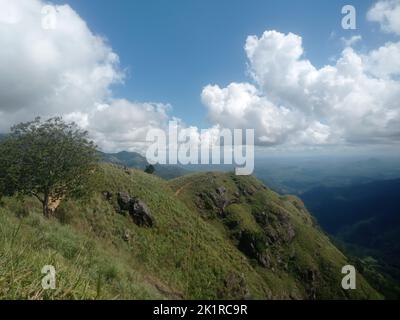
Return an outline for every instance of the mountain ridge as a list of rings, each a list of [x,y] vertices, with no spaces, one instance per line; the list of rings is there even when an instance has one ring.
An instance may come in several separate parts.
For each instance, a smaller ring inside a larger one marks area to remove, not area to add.
[[[116,164],[124,167],[137,169],[144,170],[149,163],[146,158],[139,153],[135,152],[123,151],[115,153],[105,153],[99,151],[99,154],[101,161],[108,163]],[[177,165],[164,165],[156,164],[154,174],[164,179],[172,179],[186,174],[190,172],[182,167]]]
[[[0,206],[0,226],[3,236],[0,240],[1,247],[6,248],[5,254],[0,256],[0,297],[30,299],[209,299],[381,299],[381,295],[369,285],[361,274],[357,275],[357,290],[346,291],[341,288],[341,267],[350,262],[316,226],[298,198],[282,197],[270,190],[253,177],[237,177],[230,173],[199,173],[167,181],[139,170],[122,168],[118,165],[101,164],[94,183],[94,193],[87,199],[63,201],[54,214],[56,219],[43,219],[39,204],[31,198],[4,197]],[[44,291],[40,288],[41,266],[53,264],[58,274],[58,290]],[[136,214],[148,214],[153,223],[148,227],[140,225],[122,205],[123,201],[129,204],[130,199],[134,199]],[[265,215],[256,215],[259,209],[265,209]]]

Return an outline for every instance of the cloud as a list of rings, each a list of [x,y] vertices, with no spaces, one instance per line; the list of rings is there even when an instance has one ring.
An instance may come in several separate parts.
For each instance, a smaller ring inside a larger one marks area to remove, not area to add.
[[[83,127],[89,129],[99,146],[108,151],[140,148],[143,142],[143,135],[147,128],[165,125],[168,119],[167,111],[169,107],[161,104],[132,102],[113,97],[112,86],[124,83],[124,74],[120,67],[118,55],[114,52],[105,39],[93,33],[82,18],[68,5],[54,6],[56,14],[56,29],[46,29],[42,27],[44,1],[34,0],[0,0],[0,131],[6,131],[14,123],[30,120],[39,115],[45,117],[61,115],[68,120],[73,120]]]
[[[41,27],[43,2],[32,0],[12,1],[6,0],[0,0],[2,11],[0,22],[0,70],[1,121],[0,125],[2,129],[10,123],[10,119],[28,119],[32,113],[39,114],[55,114],[86,110],[90,109],[97,102],[107,98],[110,94],[110,85],[123,81],[123,75],[119,69],[119,61],[118,57],[101,37],[94,35],[87,27],[84,21],[67,5],[57,6],[57,28],[53,30],[46,30]],[[12,13],[12,18],[6,12]]]
[[[394,33],[400,36],[400,0],[380,0],[374,4],[367,14],[367,19],[370,21],[379,23],[383,31],[389,33]]]
[[[256,87],[248,83],[232,83],[225,88],[221,88],[217,85],[205,87],[202,93],[202,101],[208,108],[210,120],[214,123],[220,125],[225,128],[254,129],[257,134],[259,144],[276,144],[283,143],[291,132],[298,131],[305,128],[305,121],[303,115],[298,112],[292,111],[284,107],[279,107],[274,104],[259,92]]]
[[[365,54],[358,53],[350,46],[360,39],[356,37],[346,40],[347,44],[339,59],[330,65],[318,68],[305,58],[301,36],[291,33],[285,34],[275,31],[267,31],[259,37],[249,35],[245,45],[251,82],[243,83],[232,83],[225,87],[210,84],[203,89],[202,98],[213,126],[204,132],[193,126],[188,126],[178,119],[179,131],[188,133],[194,142],[205,137],[214,142],[222,128],[255,128],[258,145],[316,145],[358,143],[385,143],[398,140],[400,136],[400,118],[398,102],[400,98],[400,43],[390,42]],[[125,74],[121,69],[118,56],[104,38],[93,33],[82,18],[68,5],[55,6],[57,23],[55,29],[42,29],[42,9],[46,3],[41,0],[0,0],[0,122],[0,131],[5,131],[14,123],[30,120],[37,115],[45,117],[61,115],[87,129],[103,151],[142,150],[146,144],[144,139],[148,130],[155,128],[165,129],[172,118],[169,114],[171,107],[167,104],[131,101],[113,96],[112,86],[123,84]],[[386,10],[381,0],[370,11],[371,19],[378,19],[386,29],[394,32],[398,19]]]
[[[360,35],[356,35],[349,38],[346,38],[342,37],[341,40],[346,47],[350,47],[357,43],[358,42],[362,40],[362,36]]]
[[[165,129],[169,119],[168,111],[169,105],[154,103],[137,103],[122,99],[116,99],[107,104],[100,105],[88,115],[88,122],[85,127],[89,132],[102,150],[113,151],[119,150],[134,151],[142,151],[147,146],[146,137],[148,130],[156,128]]]
[[[362,57],[366,66],[367,70],[373,74],[377,77],[385,78],[386,79],[396,75],[400,74],[400,42],[395,43],[389,42],[383,46],[375,50],[372,50],[369,54]]]
[[[398,60],[399,43],[389,43],[364,55],[359,54],[350,47],[346,47],[337,61],[332,65],[327,65],[319,69],[304,57],[304,50],[301,37],[292,33],[285,34],[275,31],[265,31],[261,37],[248,36],[245,46],[248,62],[248,70],[253,83],[233,83],[224,88],[214,85],[209,85],[204,88],[202,94],[202,101],[208,109],[210,121],[225,127],[255,128],[257,141],[259,145],[288,144],[315,144],[386,143],[399,140],[400,129],[397,125],[400,119],[399,105],[400,91]]]

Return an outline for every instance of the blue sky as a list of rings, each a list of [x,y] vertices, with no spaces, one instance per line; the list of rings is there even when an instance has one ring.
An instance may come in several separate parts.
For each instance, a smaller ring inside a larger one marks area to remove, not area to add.
[[[0,47],[8,49],[0,51],[0,132],[6,132],[12,124],[38,117],[62,116],[88,130],[101,149],[106,151],[143,150],[149,129],[165,130],[170,120],[178,118],[180,129],[201,140],[204,136],[200,130],[205,128],[214,139],[222,129],[254,129],[256,146],[292,149],[324,148],[332,150],[378,145],[400,146],[400,0],[318,0],[291,1],[197,0],[125,0],[26,0],[22,1],[0,0],[2,4],[0,15]],[[342,7],[349,4],[356,8],[356,30],[343,30],[342,25]],[[48,18],[56,20],[55,27],[47,28]]]
[[[243,48],[247,35],[260,35],[266,30],[275,30],[285,33],[292,32],[302,36],[305,55],[317,68],[330,63],[330,58],[339,55],[344,46],[339,38],[360,34],[364,38],[360,50],[381,44],[392,37],[378,32],[379,25],[366,21],[366,12],[375,1],[369,0],[351,1],[357,12],[357,30],[342,30],[341,25],[341,8],[350,1],[324,1],[308,0],[304,1],[240,0],[206,0],[202,1],[186,0],[173,0],[169,1],[155,0],[146,1],[130,0],[95,0],[61,0],[54,3],[67,3],[85,20],[92,31],[107,38],[114,51],[119,55],[122,67],[129,71],[124,86],[114,86],[114,95],[137,101],[150,101],[168,103],[172,105],[173,115],[183,119],[186,123],[203,127],[209,125],[206,118],[206,110],[201,102],[200,95],[203,87],[209,84],[227,85],[232,81],[248,81],[246,70],[246,56]]]

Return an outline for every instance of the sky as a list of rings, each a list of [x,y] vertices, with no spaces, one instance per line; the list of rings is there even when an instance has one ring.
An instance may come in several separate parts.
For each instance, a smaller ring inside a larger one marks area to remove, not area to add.
[[[105,151],[138,150],[143,147],[146,132],[152,128],[164,128],[169,120],[178,119],[180,128],[199,139],[199,129],[208,129],[211,136],[223,128],[255,128],[256,144],[264,148],[334,147],[341,146],[351,147],[388,145],[397,148],[400,135],[400,81],[400,0],[314,1],[231,0],[206,1],[72,0],[56,0],[49,2],[38,0],[0,0],[0,66],[0,131],[5,131],[15,122],[28,120],[37,115],[46,116],[60,114],[89,130],[100,147]],[[348,3],[356,8],[356,30],[343,30],[341,8]],[[47,3],[56,7],[56,25],[54,29],[43,29],[43,8]]]
[[[175,116],[183,119],[188,123],[204,127],[208,125],[205,109],[201,102],[201,89],[209,83],[227,85],[234,79],[239,82],[249,80],[246,71],[246,55],[243,48],[247,35],[258,35],[267,30],[277,30],[283,32],[293,32],[303,36],[307,57],[320,67],[328,63],[343,47],[340,38],[363,34],[365,46],[381,44],[391,37],[373,31],[374,25],[369,25],[364,16],[373,1],[363,0],[351,2],[359,12],[358,30],[342,30],[341,25],[341,9],[349,1],[272,1],[265,0],[249,1],[239,0],[199,1],[175,0],[171,1],[155,0],[145,1],[133,0],[101,0],[97,1],[83,0],[72,0],[67,2],[84,18],[94,32],[107,38],[112,47],[121,59],[121,65],[129,70],[129,76],[126,80],[126,85],[117,87],[116,93],[120,96],[135,100],[168,103],[173,106]],[[67,3],[62,0],[55,3]]]

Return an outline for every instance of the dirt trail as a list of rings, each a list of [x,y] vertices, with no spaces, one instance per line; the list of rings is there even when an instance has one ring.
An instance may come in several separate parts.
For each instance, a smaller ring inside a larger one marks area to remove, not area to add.
[[[149,275],[145,275],[143,278],[150,284],[155,287],[158,292],[170,299],[176,300],[180,300],[184,299],[184,294],[181,292],[172,289],[160,281],[160,280]]]
[[[189,186],[192,182],[188,182],[190,183],[187,183],[181,187],[175,192],[175,196],[179,196],[181,192],[182,192],[185,187]]]

